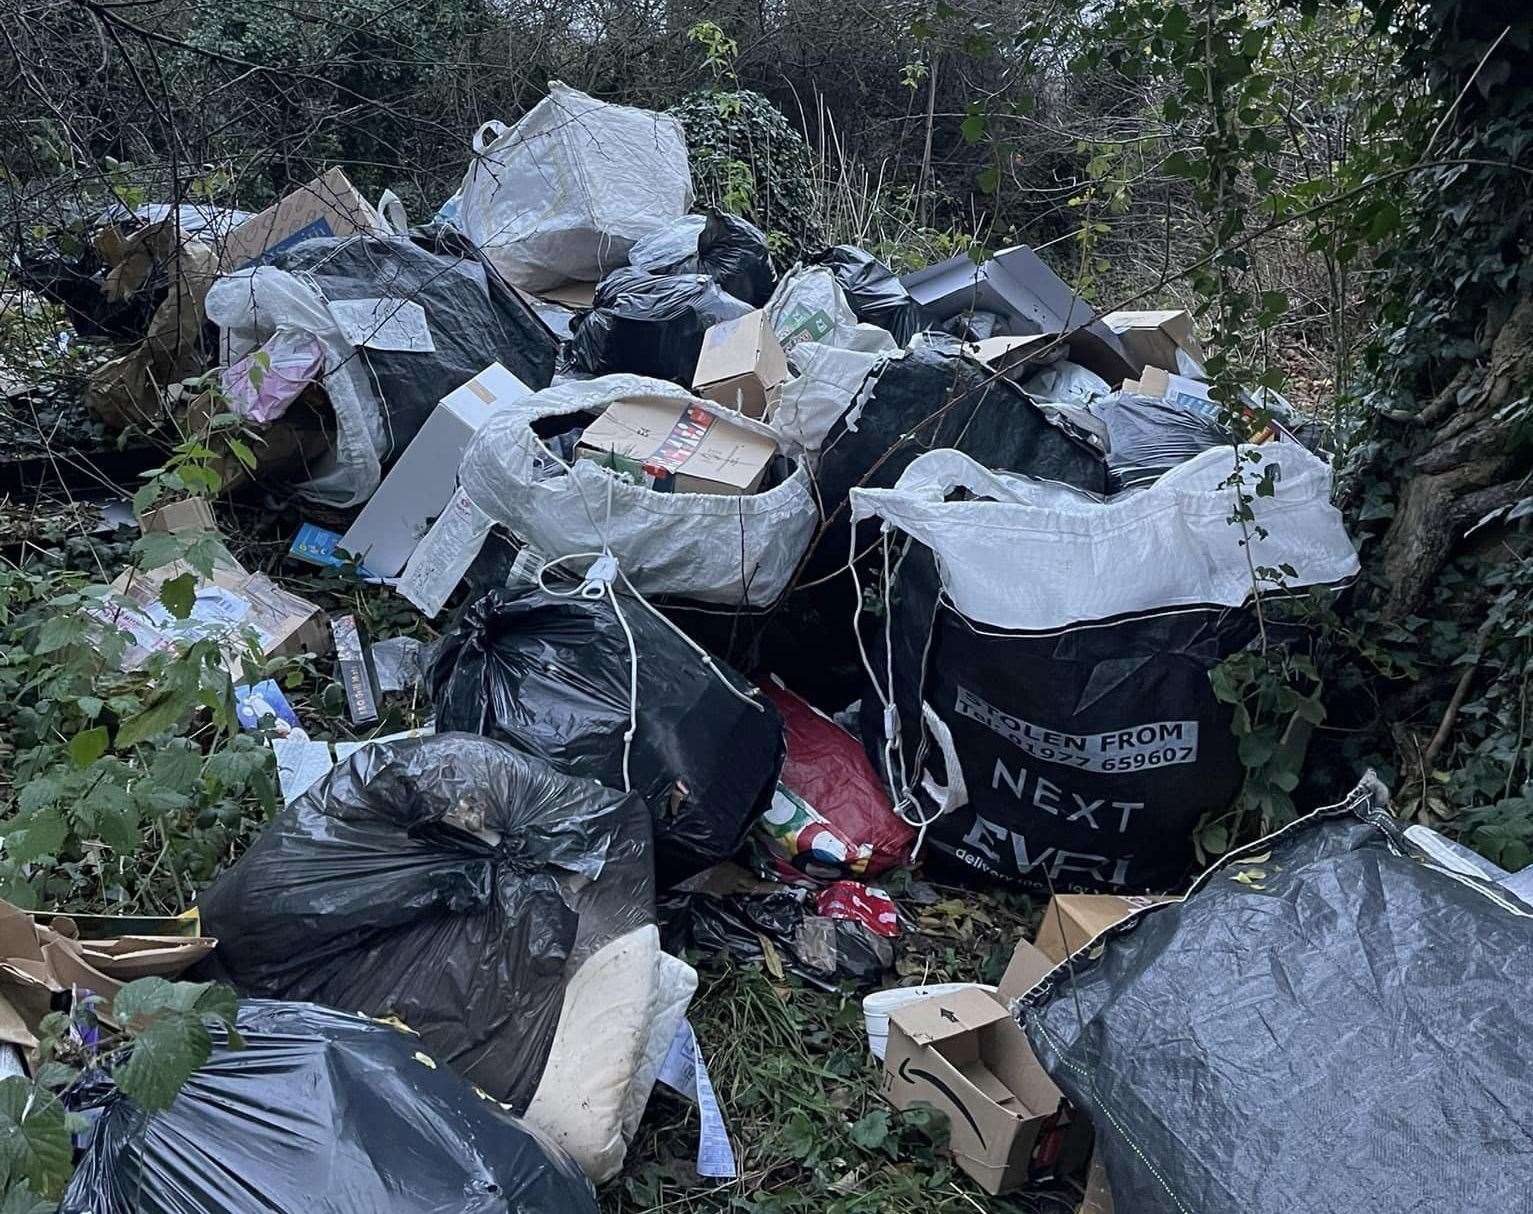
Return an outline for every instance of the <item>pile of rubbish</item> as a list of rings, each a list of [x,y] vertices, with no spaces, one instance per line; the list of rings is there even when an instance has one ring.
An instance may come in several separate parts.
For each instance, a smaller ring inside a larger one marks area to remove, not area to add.
[[[674,118],[604,103],[559,84],[519,122],[477,131],[461,188],[429,224],[410,228],[395,199],[374,207],[337,168],[257,214],[127,216],[102,225],[88,266],[31,265],[33,286],[65,304],[81,335],[129,345],[91,383],[91,407],[113,427],[234,412],[264,440],[227,491],[305,506],[289,555],[389,587],[433,624],[435,641],[369,637],[229,557],[199,583],[191,621],[161,611],[159,589],[185,566],[125,574],[99,620],[130,635],[129,664],[235,621],[255,627],[264,654],[332,652],[352,723],[366,729],[389,690],[409,685],[431,700],[427,727],[340,748],[311,736],[274,683],[239,684],[242,716],[275,750],[286,807],[197,900],[208,944],[194,971],[237,988],[243,1051],[223,1041],[168,1114],[148,1122],[99,1075],[70,1095],[95,1120],[64,1209],[303,1210],[314,1193],[347,1194],[346,1210],[595,1210],[593,1187],[618,1175],[654,1085],[665,1081],[699,1103],[705,1175],[734,1175],[729,1139],[687,1011],[698,976],[681,954],[771,960],[817,986],[861,990],[888,1100],[945,1112],[957,1165],[990,1194],[1088,1172],[1088,1209],[1133,1211],[1347,1209],[1513,1208],[1531,1176],[1504,1113],[1527,1068],[1506,979],[1533,964],[1532,912],[1514,891],[1398,829],[1376,784],[1192,879],[1198,824],[1228,809],[1245,777],[1214,667],[1256,643],[1303,648],[1303,628],[1257,617],[1252,569],[1282,570],[1279,595],[1339,588],[1359,569],[1305,422],[1271,392],[1217,404],[1187,312],[1097,312],[1026,246],[904,274],[846,244],[783,268],[764,233],[733,215],[695,213],[685,140]],[[1022,941],[998,987],[888,987],[910,919],[878,882],[915,867],[953,886],[1012,888],[1051,898],[1037,941]],[[194,497],[143,517],[145,529],[213,532],[208,503]],[[1354,1166],[1408,1123],[1413,1146],[1379,1167]],[[1447,1023],[1482,1038],[1450,1064],[1434,1045]]]

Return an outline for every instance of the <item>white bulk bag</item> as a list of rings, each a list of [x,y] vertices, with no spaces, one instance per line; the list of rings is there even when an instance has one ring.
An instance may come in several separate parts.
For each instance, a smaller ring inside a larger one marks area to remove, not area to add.
[[[531,394],[496,411],[479,431],[463,456],[459,484],[475,506],[545,558],[610,550],[639,593],[678,596],[704,603],[759,607],[771,605],[785,589],[819,521],[807,467],[799,460],[787,480],[761,493],[742,495],[658,492],[619,477],[590,460],[576,460],[566,468],[531,428],[541,419],[581,413],[599,414],[617,400],[645,399],[694,406],[781,441],[771,428],[709,401],[701,401],[671,382],[624,374],[562,384]]]
[[[804,451],[813,461],[830,432],[863,393],[869,379],[890,355],[888,351],[868,351],[843,348],[818,342],[805,342],[795,348],[794,361],[798,374],[783,385],[778,403],[772,414],[772,424],[794,451]]]
[[[337,429],[333,452],[318,465],[312,478],[296,487],[301,496],[339,508],[359,504],[370,498],[380,482],[381,457],[390,449],[380,402],[363,358],[358,357],[352,338],[341,328],[322,294],[293,275],[268,265],[222,275],[211,287],[206,298],[206,316],[220,327],[224,343],[223,360],[227,365],[252,352],[282,328],[310,334],[318,340],[324,352],[323,386],[335,415]]]
[[[636,108],[607,104],[554,80],[549,95],[509,129],[502,122],[488,122],[474,135],[472,159],[459,196],[455,222],[511,283],[534,292],[570,281],[596,281],[607,271],[626,264],[631,245],[641,237],[687,214],[694,199],[683,129],[676,118]]]
[[[1203,451],[1141,490],[1106,500],[1066,485],[988,470],[963,453],[948,449],[927,452],[911,462],[893,489],[851,489],[851,513],[854,521],[877,516],[927,545],[938,557],[944,591],[964,617],[1005,628],[1037,630],[1180,606],[1239,606],[1251,598],[1252,586],[1242,528],[1230,522],[1236,503],[1235,488],[1227,484],[1237,461],[1230,446]],[[1356,554],[1329,496],[1332,472],[1326,463],[1296,443],[1271,443],[1239,450],[1248,481],[1250,563],[1258,568],[1293,568],[1285,580],[1290,587],[1325,585],[1350,579],[1359,570]],[[1273,466],[1273,495],[1255,496],[1254,481]],[[978,500],[946,502],[944,497],[955,488],[967,488]],[[1243,458],[1257,452],[1259,464]]]
[[[790,365],[798,366],[795,349],[802,344],[818,343],[844,349],[871,352],[899,350],[899,345],[888,331],[876,325],[859,322],[840,284],[828,267],[799,264],[784,275],[764,309],[775,334],[789,356]]]

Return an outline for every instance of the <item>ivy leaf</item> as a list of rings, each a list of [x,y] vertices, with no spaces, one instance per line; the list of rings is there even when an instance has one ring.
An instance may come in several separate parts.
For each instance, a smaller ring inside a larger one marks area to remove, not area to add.
[[[127,1061],[113,1068],[112,1076],[121,1091],[150,1112],[167,1110],[186,1081],[211,1056],[212,1044],[209,1022],[221,1022],[232,1032],[238,1001],[230,988],[210,983],[174,983],[162,978],[143,978],[130,983],[119,992],[113,1003],[113,1016],[134,1039]]]
[[[36,1194],[56,1199],[61,1195],[72,1174],[72,1148],[63,1106],[55,1096],[21,1076],[10,1076],[0,1081],[0,1167],[8,1189],[22,1182]]]
[[[851,1126],[850,1135],[854,1143],[867,1150],[877,1150],[890,1139],[890,1120],[888,1110],[877,1109],[862,1117]]]
[[[77,734],[68,742],[67,750],[70,760],[79,768],[87,768],[106,751],[109,740],[108,729],[104,726],[97,726]]]
[[[159,594],[159,601],[177,620],[184,620],[189,618],[196,601],[196,577],[191,571],[163,582]]]

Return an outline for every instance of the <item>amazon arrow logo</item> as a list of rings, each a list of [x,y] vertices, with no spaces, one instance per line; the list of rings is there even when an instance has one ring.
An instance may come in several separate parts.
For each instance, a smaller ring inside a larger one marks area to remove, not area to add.
[[[911,1066],[911,1060],[907,1057],[901,1061],[898,1071],[899,1077],[908,1083],[914,1084],[917,1079],[922,1079],[944,1094],[958,1110],[973,1130],[982,1149],[987,1146],[983,1133],[970,1111],[946,1082],[928,1071]]]

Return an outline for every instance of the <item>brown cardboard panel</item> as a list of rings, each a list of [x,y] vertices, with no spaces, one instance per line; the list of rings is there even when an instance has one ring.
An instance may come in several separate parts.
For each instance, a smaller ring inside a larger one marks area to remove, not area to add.
[[[146,534],[153,531],[159,531],[175,533],[216,530],[216,524],[210,505],[205,498],[193,497],[169,503],[145,512],[139,519],[141,531]]]
[[[1084,946],[1092,939],[1135,911],[1148,906],[1173,899],[1157,896],[1080,895],[1055,895],[1046,909],[1034,943],[1037,949],[1056,964]]]
[[[538,298],[577,310],[584,310],[592,308],[597,284],[593,282],[571,282],[535,293]]]
[[[1175,350],[1179,347],[1201,364],[1204,356],[1194,332],[1192,318],[1184,309],[1143,311],[1121,311],[1108,314],[1103,319],[1103,324],[1118,336],[1133,360],[1147,368],[1159,368],[1172,373],[1179,371]]]
[[[221,261],[223,269],[230,271],[267,263],[281,250],[307,239],[328,236],[344,236],[360,232],[385,233],[389,229],[370,203],[359,193],[340,168],[333,168],[322,176],[293,191],[240,226],[225,241]]]

